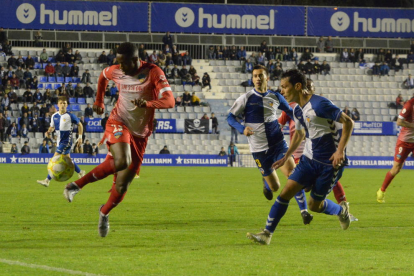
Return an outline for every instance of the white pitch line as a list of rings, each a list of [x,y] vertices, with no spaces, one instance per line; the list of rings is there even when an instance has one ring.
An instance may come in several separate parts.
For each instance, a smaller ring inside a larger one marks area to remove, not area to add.
[[[79,271],[62,268],[54,267],[43,265],[39,265],[27,263],[11,260],[4,259],[0,258],[0,262],[5,264],[19,266],[26,267],[51,271],[61,272],[73,275],[97,276],[105,276],[103,275],[90,273]]]

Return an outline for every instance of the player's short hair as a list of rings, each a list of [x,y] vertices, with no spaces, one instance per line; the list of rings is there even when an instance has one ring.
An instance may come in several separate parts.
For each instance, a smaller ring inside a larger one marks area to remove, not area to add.
[[[117,50],[117,54],[126,55],[124,56],[133,57],[137,57],[138,55],[138,49],[133,43],[127,42],[121,43]]]
[[[64,101],[68,102],[67,97],[65,96],[60,96],[59,95],[58,100],[57,102]]]
[[[288,78],[290,83],[294,86],[298,83],[301,83],[302,85],[302,89],[306,89],[307,85],[306,84],[306,76],[300,71],[296,69],[291,69],[286,71],[282,74],[281,79],[286,78]]]
[[[269,72],[267,68],[268,67],[266,67],[262,65],[258,64],[254,66],[252,72],[255,70],[265,70],[267,76],[269,76]]]

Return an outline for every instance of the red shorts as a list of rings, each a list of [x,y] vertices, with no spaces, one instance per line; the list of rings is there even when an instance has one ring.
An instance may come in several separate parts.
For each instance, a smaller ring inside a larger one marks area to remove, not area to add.
[[[113,144],[119,143],[121,142],[130,144],[131,152],[132,162],[128,169],[134,171],[138,174],[140,170],[140,167],[142,163],[147,143],[148,138],[142,138],[131,135],[127,127],[123,123],[110,119],[109,119],[106,125],[104,135],[107,140],[107,144],[108,148]]]
[[[398,139],[397,141],[395,150],[394,161],[400,163],[404,163],[404,162],[410,153],[413,153],[414,155],[414,143],[412,143],[404,142]]]
[[[300,158],[294,158],[294,161],[296,165],[298,165],[300,160]]]

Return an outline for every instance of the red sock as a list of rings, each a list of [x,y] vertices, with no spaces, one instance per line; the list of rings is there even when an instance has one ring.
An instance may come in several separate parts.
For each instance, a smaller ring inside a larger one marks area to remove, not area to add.
[[[105,215],[106,215],[121,202],[126,194],[126,192],[123,194],[119,194],[116,189],[114,185],[110,195],[110,196],[106,204],[101,208],[101,212]]]
[[[390,170],[386,175],[383,183],[381,189],[381,191],[385,192],[387,188],[388,187],[395,176],[390,173]]]
[[[335,197],[338,203],[343,202],[341,201],[346,201],[346,198],[345,193],[343,189],[343,187],[339,181],[338,181],[336,185],[334,186],[333,191]]]
[[[102,179],[106,178],[107,176],[115,173],[116,171],[115,170],[114,161],[112,157],[107,157],[104,162],[99,165],[83,177],[75,182],[79,188],[82,188],[89,183],[95,182]]]

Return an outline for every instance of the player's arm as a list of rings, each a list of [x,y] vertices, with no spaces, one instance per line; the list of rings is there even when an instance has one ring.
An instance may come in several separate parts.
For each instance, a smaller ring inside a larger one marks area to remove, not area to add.
[[[410,123],[407,121],[406,120],[411,117],[411,115],[413,111],[413,106],[411,102],[409,101],[408,101],[404,104],[403,108],[398,116],[397,123],[398,126],[410,128],[414,128],[414,123]]]
[[[342,131],[342,135],[338,145],[338,147],[336,151],[331,157],[329,160],[332,161],[333,166],[336,167],[340,166],[345,159],[345,152],[346,145],[347,145],[352,134],[352,132],[354,125],[354,121],[347,115],[343,112],[342,111],[339,120],[337,121],[343,125]]]
[[[401,119],[399,116],[397,120],[397,125],[402,127],[413,128],[414,128],[414,123],[410,123],[406,121],[404,120],[406,119]]]
[[[228,124],[232,127],[236,129],[240,134],[245,134],[243,135],[249,136],[254,134],[253,130],[249,127],[246,127],[241,124],[236,118],[238,116],[243,113],[246,105],[247,99],[245,95],[246,94],[244,94],[237,99],[231,108],[228,115],[227,120]]]
[[[79,144],[82,144],[83,127],[83,124],[80,122],[77,124],[78,128],[78,137],[77,142],[78,140]]]
[[[99,115],[103,114],[104,110],[104,99],[106,88],[110,79],[112,79],[112,72],[111,67],[106,67],[101,73],[99,77],[98,82],[96,98],[95,102],[93,105],[93,111],[97,113]]]
[[[278,98],[280,103],[278,108],[286,113],[289,117],[289,118],[294,119],[293,113],[293,109],[291,108],[289,104],[286,100],[280,93],[276,93],[276,95]]]
[[[286,113],[287,112],[282,111],[281,115],[278,119],[278,121],[281,126],[282,127],[286,125],[286,124],[290,119]]]
[[[46,137],[50,138],[50,134],[53,133],[54,129],[55,131],[55,128],[51,126],[52,127],[49,127],[48,131],[46,133]]]

